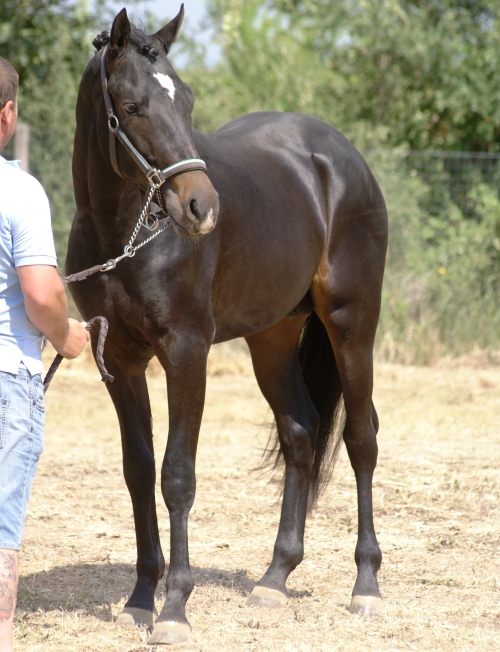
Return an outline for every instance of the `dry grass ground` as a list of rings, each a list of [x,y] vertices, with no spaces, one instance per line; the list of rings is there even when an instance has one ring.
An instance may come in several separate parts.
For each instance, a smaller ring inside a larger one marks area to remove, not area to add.
[[[211,357],[207,399],[198,457],[198,492],[190,520],[191,560],[196,586],[187,608],[193,631],[192,642],[177,648],[188,651],[373,651],[377,652],[406,650],[487,651],[500,649],[500,510],[500,369],[481,360],[426,368],[377,365],[375,398],[381,422],[379,463],[374,484],[376,531],[385,557],[379,577],[387,611],[382,619],[364,620],[346,611],[355,577],[356,507],[354,478],[343,450],[332,482],[316,513],[307,522],[305,560],[289,579],[292,598],[282,611],[266,612],[245,608],[246,596],[270,560],[279,514],[275,486],[253,472],[268,431],[260,426],[271,418],[256,386],[244,351],[222,346]],[[121,455],[116,417],[107,393],[87,360],[63,363],[47,395],[46,446],[32,496],[22,552],[22,574],[15,626],[16,650],[54,652],[151,652],[146,631],[121,629],[113,623],[134,583],[135,543],[130,503],[121,472]],[[158,464],[166,442],[167,415],[163,375],[155,367],[149,373]],[[168,518],[158,490],[160,525],[164,550],[168,552]],[[160,607],[163,596],[163,580],[156,596]]]

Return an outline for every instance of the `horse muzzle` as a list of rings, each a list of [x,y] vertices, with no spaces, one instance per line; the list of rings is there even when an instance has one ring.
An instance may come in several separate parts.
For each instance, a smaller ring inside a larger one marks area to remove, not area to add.
[[[176,233],[183,237],[195,237],[209,234],[215,227],[219,212],[219,197],[207,176],[204,172],[195,171],[180,175],[169,183],[164,185],[161,190],[165,206],[172,219],[172,225]]]

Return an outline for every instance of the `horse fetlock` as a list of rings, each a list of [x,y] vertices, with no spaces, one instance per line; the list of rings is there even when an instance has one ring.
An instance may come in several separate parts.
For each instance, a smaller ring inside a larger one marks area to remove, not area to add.
[[[166,584],[167,595],[165,604],[162,613],[163,614],[166,610],[169,614],[171,609],[177,610],[178,605],[182,605],[182,613],[184,613],[184,607],[194,588],[194,581],[190,572],[189,571],[182,574],[176,573],[174,577],[170,573],[167,577]]]
[[[149,590],[155,591],[159,581],[163,577],[165,568],[165,563],[163,555],[161,553],[157,556],[152,555],[147,558],[138,559],[136,568],[138,576],[137,587],[140,585]]]
[[[372,573],[377,572],[380,568],[382,560],[382,553],[376,540],[372,541],[366,542],[358,542],[355,551],[355,560],[358,567],[358,576],[365,572]]]
[[[304,547],[302,542],[296,539],[283,542],[277,542],[274,547],[274,555],[268,573],[281,572],[285,575],[285,579],[302,561],[304,557]]]

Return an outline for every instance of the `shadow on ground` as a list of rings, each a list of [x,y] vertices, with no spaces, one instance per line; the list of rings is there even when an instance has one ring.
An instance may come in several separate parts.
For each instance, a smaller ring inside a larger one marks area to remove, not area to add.
[[[135,564],[88,564],[57,566],[50,570],[31,574],[20,578],[17,604],[19,611],[27,613],[58,610],[77,611],[84,615],[94,615],[106,620],[111,620],[111,605],[129,596],[135,583],[136,575]],[[244,596],[250,594],[255,582],[248,578],[246,570],[227,571],[215,568],[195,568],[191,568],[196,586],[218,586],[228,588]],[[163,597],[165,590],[165,582],[161,579],[156,596]]]

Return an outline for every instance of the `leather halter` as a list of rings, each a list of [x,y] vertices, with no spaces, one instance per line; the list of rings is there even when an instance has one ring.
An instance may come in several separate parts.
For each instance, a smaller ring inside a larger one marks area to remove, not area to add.
[[[153,167],[146,160],[132,144],[126,135],[122,130],[118,119],[114,112],[112,101],[108,88],[108,83],[106,67],[106,56],[108,45],[103,50],[100,63],[102,90],[106,107],[109,131],[110,131],[109,146],[111,163],[114,170],[120,177],[124,178],[119,168],[116,151],[116,140],[120,141],[132,158],[145,174],[151,186],[161,186],[165,180],[177,174],[188,171],[201,170],[207,173],[207,167],[205,163],[202,159],[196,158],[183,160],[161,170]]]

